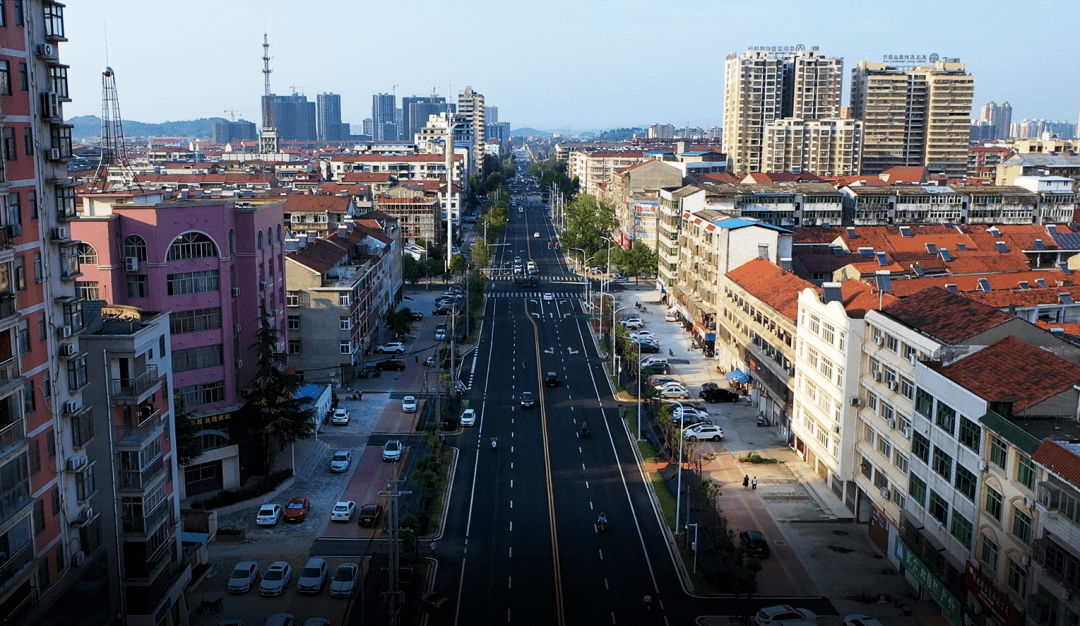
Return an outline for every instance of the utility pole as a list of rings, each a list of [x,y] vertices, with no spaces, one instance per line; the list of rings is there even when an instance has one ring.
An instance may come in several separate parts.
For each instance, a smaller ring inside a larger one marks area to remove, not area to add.
[[[412,494],[412,491],[398,491],[398,485],[406,481],[399,479],[395,479],[389,482],[387,490],[378,492],[379,497],[387,498],[387,517],[386,522],[389,541],[388,562],[388,590],[382,594],[382,600],[391,606],[390,617],[390,624],[395,625],[399,623],[399,612],[404,603],[404,592],[399,589],[400,573],[400,541],[399,534],[398,497]],[[395,476],[397,471],[397,465],[395,465]]]

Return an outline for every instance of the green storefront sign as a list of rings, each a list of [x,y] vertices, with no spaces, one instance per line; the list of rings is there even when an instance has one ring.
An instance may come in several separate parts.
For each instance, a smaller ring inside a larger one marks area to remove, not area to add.
[[[948,619],[955,624],[961,624],[961,605],[959,600],[949,592],[941,582],[924,565],[914,552],[910,551],[901,538],[897,536],[895,544],[895,552],[900,562],[908,572],[940,607]]]

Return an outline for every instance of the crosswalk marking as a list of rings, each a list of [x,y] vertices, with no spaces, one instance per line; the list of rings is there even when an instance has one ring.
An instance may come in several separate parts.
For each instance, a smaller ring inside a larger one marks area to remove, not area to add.
[[[547,292],[489,291],[487,295],[491,297],[531,298],[536,299],[541,299],[544,293],[552,293],[555,299],[576,299],[582,296],[581,292]]]
[[[548,282],[559,282],[585,284],[582,278],[578,276],[568,275],[543,275],[538,277],[538,280]],[[497,275],[488,277],[489,280],[495,282],[511,282],[517,277],[510,275]]]

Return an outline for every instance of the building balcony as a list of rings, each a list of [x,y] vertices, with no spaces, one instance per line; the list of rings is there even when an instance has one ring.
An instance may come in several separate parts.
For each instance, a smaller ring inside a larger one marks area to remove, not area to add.
[[[176,539],[174,538],[162,543],[145,561],[128,558],[124,561],[123,573],[125,582],[150,581],[166,565],[173,562],[172,557],[175,550]]]
[[[0,363],[0,396],[2,396],[16,384],[21,384],[22,380],[20,360],[18,356],[14,356]]]
[[[2,291],[0,294],[0,326],[3,326],[5,322],[9,321],[8,318],[12,318],[12,321],[17,321],[21,313],[17,306],[14,292],[10,291]]]
[[[150,365],[144,372],[133,378],[110,378],[112,401],[128,404],[140,404],[150,392],[156,389],[161,382],[156,365]]]
[[[165,465],[163,461],[163,455],[159,455],[152,460],[146,467],[140,470],[119,470],[118,475],[119,482],[117,487],[123,491],[129,491],[144,492],[155,483],[160,474],[163,478],[165,471]]]
[[[164,498],[150,511],[144,515],[140,516],[123,516],[121,520],[122,524],[121,529],[124,534],[142,536],[146,536],[152,533],[162,520],[166,519],[170,508],[172,500],[169,498]]]
[[[30,564],[34,561],[34,552],[32,542],[27,542],[23,547],[16,552],[2,564],[0,564],[0,594],[6,595],[9,590],[8,587],[14,581],[19,579],[19,574]]]
[[[114,443],[120,447],[132,447],[136,449],[140,448],[144,442],[161,432],[162,428],[167,422],[164,418],[164,412],[158,409],[137,425],[116,425]]]

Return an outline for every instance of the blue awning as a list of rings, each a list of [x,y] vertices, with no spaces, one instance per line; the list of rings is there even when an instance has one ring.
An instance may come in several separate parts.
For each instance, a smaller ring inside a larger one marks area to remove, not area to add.
[[[749,376],[747,372],[740,370],[734,370],[726,373],[726,378],[740,384],[749,382]]]

